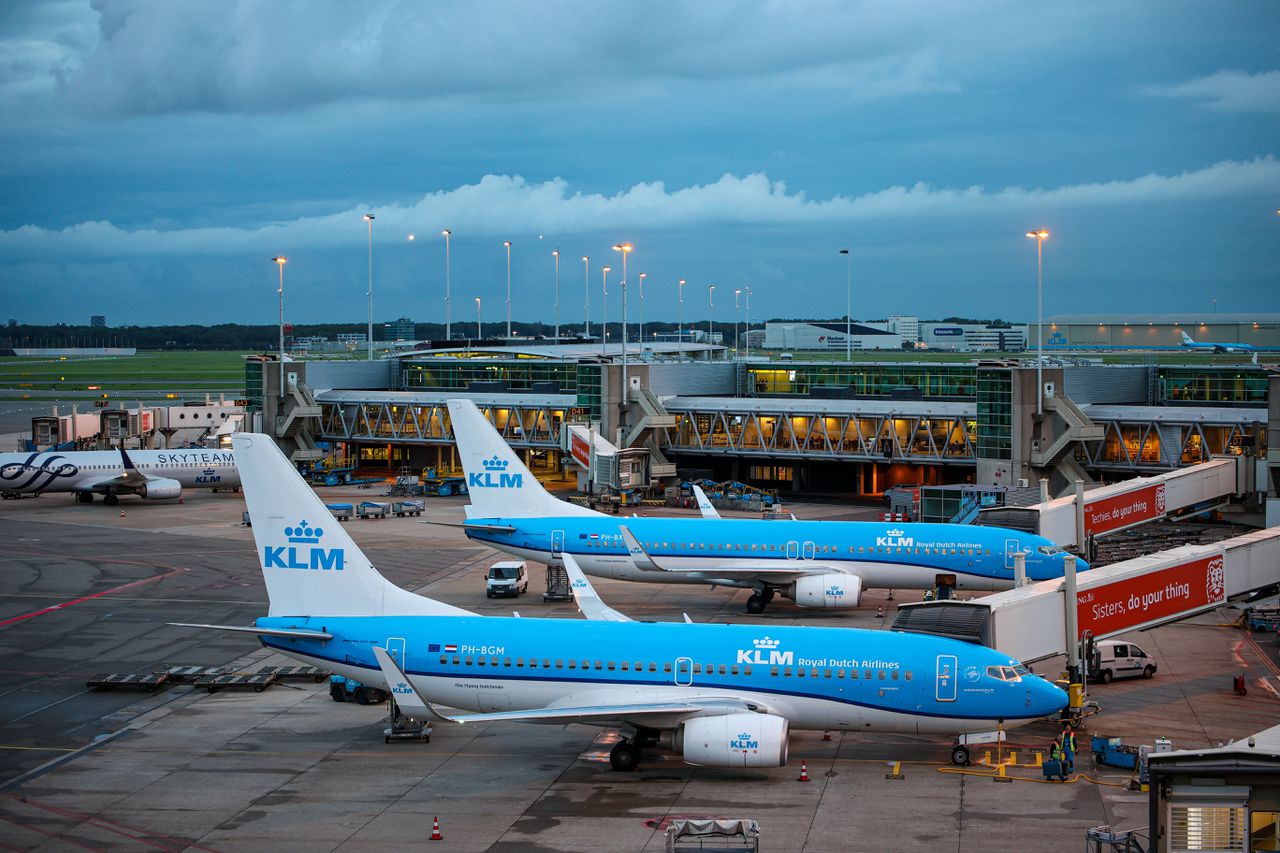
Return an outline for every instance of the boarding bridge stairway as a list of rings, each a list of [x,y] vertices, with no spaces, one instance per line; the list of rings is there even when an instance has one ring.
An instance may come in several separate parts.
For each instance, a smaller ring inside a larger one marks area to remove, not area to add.
[[[1092,479],[1074,458],[1074,448],[1078,442],[1102,441],[1105,436],[1105,427],[1095,424],[1070,398],[1054,395],[1043,400],[1046,419],[1052,427],[1051,437],[1046,444],[1042,444],[1043,439],[1033,442],[1029,461],[1034,468],[1054,471],[1060,479],[1057,486],[1062,487],[1079,479],[1092,484]]]
[[[677,418],[666,410],[659,399],[646,388],[631,388],[629,398],[632,413],[638,407],[640,414],[639,418],[626,434],[623,447],[645,447],[650,453],[649,473],[651,480],[660,480],[676,477],[676,466],[661,452],[656,438],[658,430],[670,429],[676,426]]]
[[[324,457],[324,451],[318,447],[313,437],[313,429],[318,429],[322,412],[321,408],[307,386],[301,382],[290,382],[288,386],[289,393],[286,399],[286,414],[276,418],[277,425],[276,434],[278,439],[290,441],[297,446],[290,454],[290,460],[294,462],[316,461]]]

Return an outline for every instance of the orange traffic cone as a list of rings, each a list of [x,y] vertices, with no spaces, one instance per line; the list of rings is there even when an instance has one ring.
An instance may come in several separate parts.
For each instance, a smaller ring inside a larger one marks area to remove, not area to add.
[[[122,518],[126,517],[126,514],[124,509],[122,508],[120,511],[120,517]]]
[[[802,766],[801,773],[797,781],[806,782],[810,781],[807,771],[807,762],[802,762]]]
[[[824,731],[822,739],[824,741],[831,741],[832,737],[830,731]]]
[[[877,618],[884,618],[884,610],[883,605],[878,605]]]
[[[433,819],[433,826],[432,833],[429,840],[436,841],[444,840],[440,832],[438,816]]]

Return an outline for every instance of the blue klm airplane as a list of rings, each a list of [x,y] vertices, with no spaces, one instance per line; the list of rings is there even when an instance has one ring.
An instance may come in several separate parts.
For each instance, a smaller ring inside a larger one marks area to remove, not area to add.
[[[561,725],[572,722],[621,729],[626,736],[611,750],[610,763],[617,770],[634,770],[646,748],[664,746],[692,764],[725,767],[783,766],[787,761],[790,729],[960,734],[1008,729],[1058,712],[1067,695],[1007,656],[984,646],[927,635],[841,628],[635,622],[601,604],[568,554],[565,559],[588,620],[486,617],[400,589],[384,580],[267,436],[237,433],[233,441],[269,601],[269,614],[250,626],[190,626],[256,634],[265,646],[365,683],[385,683],[403,710],[418,718],[461,723],[512,721]],[[958,741],[951,759],[966,762],[969,749]]]
[[[802,607],[836,609],[858,607],[863,588],[931,589],[940,575],[954,575],[957,588],[984,592],[1012,588],[1015,553],[1024,552],[1027,577],[1035,581],[1062,577],[1065,551],[1045,537],[1018,530],[968,525],[826,521],[720,519],[703,506],[703,518],[619,518],[559,500],[547,493],[471,400],[459,399],[447,403],[460,458],[466,471],[470,501],[464,528],[468,537],[514,555],[549,564],[562,564],[565,553],[573,556],[587,574],[641,582],[702,584],[754,589],[746,604],[749,613],[762,613],[777,592]],[[1077,559],[1078,571],[1089,567]]]

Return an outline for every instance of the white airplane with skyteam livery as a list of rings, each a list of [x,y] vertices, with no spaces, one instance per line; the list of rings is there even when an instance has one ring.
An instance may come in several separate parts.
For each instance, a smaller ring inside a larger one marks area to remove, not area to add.
[[[487,617],[395,587],[380,575],[268,436],[238,433],[232,438],[269,600],[269,614],[250,626],[183,625],[255,634],[265,646],[364,683],[385,684],[405,713],[416,718],[461,724],[507,721],[561,725],[572,722],[619,729],[624,735],[609,755],[614,770],[635,769],[647,748],[668,747],[690,764],[723,767],[785,766],[791,729],[966,735],[1016,727],[1060,711],[1067,694],[1002,653],[978,644],[922,634],[845,628],[636,622],[603,605],[569,553],[564,559],[586,620]],[[957,738],[951,759],[964,763],[969,754],[963,738]]]

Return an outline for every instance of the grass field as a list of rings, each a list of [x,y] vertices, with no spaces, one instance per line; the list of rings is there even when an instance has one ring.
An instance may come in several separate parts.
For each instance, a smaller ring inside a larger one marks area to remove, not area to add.
[[[22,391],[84,391],[95,385],[105,392],[144,392],[160,395],[172,393],[182,396],[209,393],[223,393],[240,397],[244,387],[244,361],[241,353],[232,351],[140,352],[135,356],[42,358],[18,357],[0,358],[0,389],[7,398],[20,397]]]

